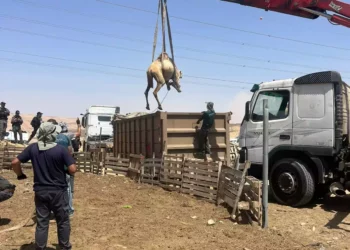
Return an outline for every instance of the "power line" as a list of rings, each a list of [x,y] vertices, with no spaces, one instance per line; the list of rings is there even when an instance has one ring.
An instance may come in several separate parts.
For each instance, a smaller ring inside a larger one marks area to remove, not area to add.
[[[144,40],[121,36],[115,34],[107,33],[85,29],[49,23],[36,20],[21,18],[23,17],[17,17],[6,15],[0,14],[0,18],[6,18],[14,20],[18,20],[23,22],[32,23],[45,26],[81,32],[89,33],[122,40],[133,41],[148,44],[152,42]],[[177,49],[196,52],[200,53],[211,54],[226,57],[230,57],[228,58],[234,57],[247,60],[259,61],[267,63],[292,66],[320,70],[325,70],[321,68],[308,65],[292,63],[281,61],[268,60],[254,57],[250,57],[231,54],[225,53],[220,53],[212,51],[198,49],[187,47],[177,46]],[[350,72],[342,71],[343,72],[350,73]]]
[[[147,51],[139,50],[116,46],[112,45],[108,45],[99,43],[91,42],[83,40],[78,40],[69,38],[65,38],[56,36],[49,35],[37,33],[14,29],[6,28],[0,26],[0,30],[10,31],[11,32],[16,32],[31,35],[40,36],[52,39],[63,40],[73,42],[98,46],[115,49],[135,52],[142,53],[150,53]],[[248,65],[219,62],[213,61],[209,61],[196,58],[183,57],[177,56],[177,58],[179,58],[187,60],[191,60],[208,63],[216,65],[223,65],[237,67],[250,68],[263,70],[267,70],[279,72],[285,72],[292,73],[305,74],[308,72],[302,72],[285,70],[279,69],[260,67]]]
[[[145,79],[145,77],[143,77],[136,75],[123,74],[111,72],[92,69],[81,68],[62,65],[50,64],[31,61],[21,60],[9,58],[1,58],[0,56],[0,60],[10,62],[28,64],[38,66],[43,66],[55,68],[59,68],[72,70],[77,71],[91,72],[109,75],[119,76],[123,76],[136,78]],[[185,81],[185,84],[191,84],[207,86],[223,87],[234,88],[247,89],[244,87],[231,85],[217,84],[205,83],[201,83],[189,81]],[[209,79],[216,79],[214,78],[206,78]],[[238,82],[240,81],[236,81],[234,82]]]
[[[207,36],[200,35],[191,33],[173,31],[172,33],[174,33],[191,37],[195,37],[214,41],[218,41],[224,43],[235,44],[241,46],[251,47],[261,49],[271,50],[285,53],[298,54],[304,56],[308,56],[313,57],[334,59],[337,60],[350,61],[350,58],[345,58],[334,56],[329,56],[300,51],[298,50],[293,50],[283,49],[265,46],[253,44],[249,43],[223,39],[219,39]],[[44,8],[56,11],[60,11],[71,14],[75,15],[79,15],[85,17],[98,19],[107,21],[115,23],[119,23],[133,26],[137,26],[145,28],[154,28],[153,26],[136,23],[126,21],[122,20],[113,19],[102,16],[75,11],[50,5],[45,5],[24,0],[12,0],[12,1],[24,4],[30,5],[33,7]]]
[[[261,36],[282,40],[299,43],[317,46],[330,48],[334,49],[350,51],[350,48],[346,48],[335,46],[317,43],[300,40],[289,38],[278,36],[268,34],[254,31],[245,30],[223,25],[210,23],[202,21],[195,20],[187,18],[175,16],[170,16],[169,14],[169,17],[176,19],[194,23],[196,23],[208,26],[214,27],[231,30]],[[104,0],[95,0],[102,3],[111,5],[123,8],[135,10],[137,11],[149,13],[158,15],[157,14],[159,13],[152,11],[143,9],[130,6],[128,6],[116,3],[112,3]]]
[[[133,68],[115,65],[97,63],[95,62],[90,62],[72,59],[63,58],[57,57],[40,55],[36,54],[20,52],[17,51],[3,50],[0,49],[0,53],[1,52],[24,55],[37,57],[42,58],[58,60],[65,61],[80,63],[92,65],[108,67],[124,69],[134,71],[145,72],[145,70],[143,69]],[[251,85],[255,83],[251,82],[239,81],[214,78],[209,78],[197,76],[187,75],[186,73],[186,77],[201,79],[207,80],[211,80],[227,82],[236,83],[247,84]]]

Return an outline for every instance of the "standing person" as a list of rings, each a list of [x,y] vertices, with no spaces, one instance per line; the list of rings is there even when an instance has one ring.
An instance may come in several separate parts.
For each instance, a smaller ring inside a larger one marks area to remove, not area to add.
[[[71,156],[72,154],[72,146],[71,141],[68,136],[64,133],[67,129],[64,125],[63,123],[57,124],[57,121],[54,119],[49,119],[48,122],[52,122],[53,124],[58,125],[61,127],[61,133],[57,135],[56,139],[56,143],[62,146],[67,149]],[[66,179],[68,187],[67,189],[69,201],[69,216],[72,217],[74,213],[73,200],[73,194],[74,176],[67,174],[66,175]]]
[[[207,111],[202,111],[202,116],[198,119],[197,124],[199,124],[203,119],[203,122],[200,131],[200,135],[199,146],[200,150],[204,153],[205,157],[205,159],[207,159],[205,155],[210,154],[210,146],[208,136],[209,132],[212,127],[214,123],[215,115],[214,105],[212,102],[208,102],[207,105]]]
[[[21,126],[23,124],[23,120],[20,115],[20,111],[18,109],[15,114],[11,119],[12,129],[14,133],[15,143],[18,143],[18,133],[20,137],[20,144],[23,144],[23,140]]]
[[[41,123],[38,133],[38,142],[30,145],[12,161],[12,167],[19,179],[26,177],[23,173],[21,167],[21,163],[25,163],[31,160],[33,166],[34,176],[34,184],[35,200],[37,223],[35,237],[36,250],[46,249],[49,225],[50,211],[53,211],[57,222],[57,228],[59,245],[62,250],[68,250],[72,249],[70,242],[70,221],[68,211],[68,200],[66,176],[67,172],[73,176],[76,171],[76,166],[73,158],[65,148],[55,142],[57,135],[62,131],[60,127],[49,122]],[[65,171],[65,166],[69,167]]]
[[[10,115],[10,111],[5,107],[6,105],[6,103],[5,102],[1,102],[0,113],[0,140],[4,140],[4,138],[6,135],[7,124],[8,120],[8,116]]]
[[[74,138],[80,137],[81,133],[81,126],[79,118],[78,117],[76,121],[77,127],[77,131],[75,132],[69,132],[68,130],[68,126],[66,125],[67,124],[62,122],[59,124],[62,128],[62,134],[66,135],[69,139],[69,147],[68,147],[71,153],[73,153],[72,144],[72,140],[74,140]],[[74,209],[72,205],[72,201],[74,194],[74,176],[69,176],[68,179],[70,183],[70,194],[71,194],[70,198],[70,202],[71,206],[70,206],[72,214],[71,215],[74,213]]]
[[[37,132],[37,131],[39,128],[42,122],[42,114],[41,112],[37,112],[37,116],[34,117],[31,122],[31,126],[33,127],[33,131],[29,138],[27,143],[28,143],[33,139]]]

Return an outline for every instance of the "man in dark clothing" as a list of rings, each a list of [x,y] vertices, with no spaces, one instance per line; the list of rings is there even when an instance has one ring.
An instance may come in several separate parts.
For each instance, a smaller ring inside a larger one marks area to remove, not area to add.
[[[4,138],[6,135],[7,124],[8,120],[8,116],[10,115],[10,111],[5,107],[6,105],[6,103],[5,102],[1,102],[0,113],[0,140],[4,140]]]
[[[18,133],[20,137],[20,144],[24,143],[23,142],[23,140],[21,126],[23,123],[23,121],[20,115],[20,111],[18,109],[13,117],[12,116],[11,122],[12,126],[12,130],[14,133],[15,143],[19,142],[18,141]]]
[[[206,154],[210,154],[210,148],[208,136],[209,132],[212,127],[214,123],[215,116],[215,112],[213,106],[215,105],[211,102],[207,102],[207,111],[203,111],[201,117],[197,122],[198,125],[203,120],[202,125],[200,131],[200,136],[199,145],[200,151],[204,153],[206,156]]]
[[[57,135],[62,131],[60,127],[49,122],[41,123],[37,136],[38,138],[38,143],[34,143],[30,145],[12,161],[12,168],[19,178],[26,178],[21,169],[21,164],[31,160],[33,166],[34,176],[34,184],[35,200],[37,223],[35,238],[36,249],[46,249],[50,215],[52,210],[56,219],[59,245],[62,250],[67,250],[72,248],[69,240],[70,236],[70,223],[68,211],[68,200],[66,176],[67,172],[73,176],[76,171],[76,166],[73,158],[65,148],[55,142]],[[65,166],[69,167],[65,171]]]
[[[0,202],[7,200],[12,197],[16,186],[11,184],[9,181],[4,178],[0,176]]]
[[[37,132],[37,131],[39,128],[42,122],[42,114],[43,113],[39,112],[38,111],[37,116],[34,117],[31,122],[31,126],[33,127],[33,131],[29,138],[27,143],[28,143],[33,139]]]

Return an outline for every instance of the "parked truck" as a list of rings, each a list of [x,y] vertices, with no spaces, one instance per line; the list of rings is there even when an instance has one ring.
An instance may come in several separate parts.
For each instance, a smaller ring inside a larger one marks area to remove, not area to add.
[[[82,121],[82,125],[85,130],[83,146],[84,150],[87,150],[91,148],[101,147],[108,148],[113,148],[113,131],[112,120],[114,115],[120,113],[120,107],[116,106],[93,105],[88,108],[85,114],[83,114]]]
[[[239,140],[240,148],[240,162],[247,160],[251,161],[253,168],[262,170],[263,152],[263,99],[268,99],[269,119],[269,184],[272,195],[279,203],[297,207],[307,204],[317,195],[322,195],[329,191],[340,196],[345,195],[345,190],[350,190],[350,146],[349,142],[350,128],[349,114],[350,98],[350,87],[344,82],[338,72],[328,71],[309,74],[298,78],[266,82],[254,86],[252,90],[253,94],[251,100],[246,103],[245,115],[241,125]]]
[[[120,155],[141,154],[147,158],[155,157],[160,159],[163,154],[175,155],[177,154],[192,158],[204,158],[199,149],[198,132],[201,125],[197,124],[197,120],[201,117],[201,113],[159,112],[137,116],[124,119],[116,120],[114,124],[114,152],[115,156]],[[230,154],[229,127],[228,118],[230,113],[216,113],[213,127],[209,133],[209,142],[211,146],[211,153],[210,157],[215,161],[221,161],[230,166],[231,161]]]

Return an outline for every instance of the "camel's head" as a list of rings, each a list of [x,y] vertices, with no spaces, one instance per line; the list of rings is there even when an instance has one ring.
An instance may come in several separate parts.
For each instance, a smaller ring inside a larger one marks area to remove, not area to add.
[[[174,80],[173,85],[175,89],[179,92],[181,92],[181,89],[180,80],[182,77],[182,71],[176,69],[175,79]]]

